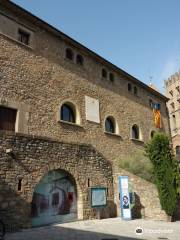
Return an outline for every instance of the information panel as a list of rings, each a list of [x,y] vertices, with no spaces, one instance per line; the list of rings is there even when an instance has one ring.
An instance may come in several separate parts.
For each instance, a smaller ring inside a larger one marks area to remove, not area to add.
[[[128,185],[128,176],[120,176],[119,179],[119,187],[120,197],[120,201],[121,213],[122,219],[129,220],[131,219],[131,215],[130,200]]]
[[[107,189],[104,187],[92,187],[91,190],[91,207],[101,207],[106,206],[107,202]]]

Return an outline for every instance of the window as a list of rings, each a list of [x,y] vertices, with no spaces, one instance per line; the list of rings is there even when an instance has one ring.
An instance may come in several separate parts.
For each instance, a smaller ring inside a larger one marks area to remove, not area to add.
[[[174,127],[176,127],[176,117],[174,113],[172,116]]]
[[[132,86],[129,82],[128,84],[128,91],[131,92],[132,90]]]
[[[169,93],[172,97],[173,95],[173,91],[171,91],[173,90],[169,91]]]
[[[176,155],[180,155],[180,146],[176,146]]]
[[[153,138],[156,132],[155,131],[151,131],[151,140]]]
[[[114,82],[114,74],[113,73],[109,73],[109,80],[112,82]]]
[[[132,128],[132,138],[135,139],[139,139],[139,127],[137,125],[133,125]]]
[[[176,86],[176,88],[178,92],[179,94],[180,92],[180,87],[178,86]]]
[[[79,55],[79,53],[76,57],[76,63],[79,65],[83,66],[84,60],[82,56],[83,55]]]
[[[149,99],[149,104],[150,108],[153,108],[154,104],[154,103],[152,99]]]
[[[103,68],[102,71],[102,76],[103,78],[107,78],[107,72],[105,68]]]
[[[111,133],[115,133],[115,128],[113,119],[109,117],[107,117],[105,123],[105,131]]]
[[[90,186],[90,179],[88,177],[88,181],[87,184],[89,188]]]
[[[9,108],[4,107],[0,107],[0,130],[15,131],[15,126],[16,120],[17,110]]]
[[[30,35],[29,33],[21,29],[19,29],[18,34],[18,41],[19,41],[26,45],[29,45]]]
[[[74,55],[73,51],[69,48],[67,48],[66,51],[66,58],[72,61],[73,61],[74,57]]]
[[[18,182],[18,191],[21,191],[22,189],[22,179],[19,179]]]
[[[173,101],[170,105],[171,105],[172,110],[176,109],[175,108],[175,105]]]
[[[134,95],[137,96],[138,95],[138,91],[136,85],[134,88]]]
[[[66,103],[62,105],[61,110],[61,120],[69,122],[75,123],[75,114],[73,108],[68,104]]]

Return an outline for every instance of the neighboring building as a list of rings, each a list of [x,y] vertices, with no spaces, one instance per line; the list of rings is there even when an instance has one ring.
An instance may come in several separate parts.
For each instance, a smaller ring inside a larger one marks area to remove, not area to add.
[[[0,0],[0,131],[0,187],[1,191],[0,200],[0,208],[3,212],[4,221],[9,225],[17,227],[25,227],[75,219],[87,219],[96,217],[97,213],[96,209],[92,208],[89,191],[91,187],[98,186],[107,187],[107,206],[101,210],[101,217],[113,217],[119,214],[119,199],[118,176],[128,174],[137,198],[136,209],[141,217],[141,209],[145,209],[145,216],[149,218],[164,219],[166,216],[160,207],[157,191],[154,185],[118,168],[118,160],[133,155],[138,151],[144,149],[144,145],[157,130],[169,134],[169,121],[166,106],[167,98],[74,40],[38,18],[9,1]],[[152,106],[152,102],[161,104],[161,129],[156,129],[154,125]]]
[[[167,105],[169,112],[170,125],[171,131],[172,141],[175,152],[178,157],[180,156],[180,72],[178,73],[176,73],[169,78],[165,81],[165,85],[166,95],[169,100],[167,103]]]

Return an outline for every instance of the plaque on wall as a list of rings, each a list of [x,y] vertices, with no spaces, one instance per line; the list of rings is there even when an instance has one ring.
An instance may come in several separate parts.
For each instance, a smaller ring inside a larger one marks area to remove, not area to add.
[[[86,120],[92,121],[93,122],[100,123],[99,108],[99,100],[97,99],[86,96],[85,97],[85,106],[86,116]]]

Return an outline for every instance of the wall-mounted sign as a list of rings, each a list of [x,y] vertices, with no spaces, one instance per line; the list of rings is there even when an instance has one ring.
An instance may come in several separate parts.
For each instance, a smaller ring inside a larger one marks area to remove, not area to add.
[[[92,187],[91,190],[91,207],[102,207],[107,205],[107,188],[103,187]]]
[[[128,176],[120,176],[119,179],[119,184],[120,200],[121,214],[122,218],[126,220],[130,220],[131,218],[131,214],[130,199],[128,185]]]
[[[86,116],[86,120],[92,121],[93,122],[100,123],[99,105],[99,100],[86,96],[85,97],[85,106]]]

